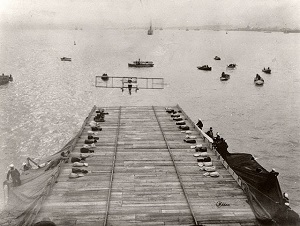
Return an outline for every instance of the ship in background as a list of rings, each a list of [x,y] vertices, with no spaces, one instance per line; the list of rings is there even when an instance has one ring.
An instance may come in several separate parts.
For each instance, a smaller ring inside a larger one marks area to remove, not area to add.
[[[153,34],[152,21],[150,24],[150,28],[148,30],[148,35],[153,35]]]

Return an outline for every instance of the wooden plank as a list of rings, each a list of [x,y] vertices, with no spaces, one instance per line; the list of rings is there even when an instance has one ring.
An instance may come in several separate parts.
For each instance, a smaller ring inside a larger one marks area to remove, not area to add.
[[[193,225],[193,219],[177,175],[160,128],[155,116],[152,106],[137,107],[133,106],[121,107],[120,126],[108,217],[107,225]],[[235,180],[230,174],[214,151],[208,148],[208,153],[221,176],[218,179],[204,176],[205,171],[201,171],[193,154],[196,152],[191,148],[192,144],[184,143],[186,134],[181,131],[163,107],[155,107],[157,116],[175,162],[180,176],[193,210],[200,224],[211,225],[242,225],[246,226],[255,225],[255,217],[246,201],[246,197]],[[106,204],[114,156],[116,136],[118,129],[118,122],[119,107],[109,107],[105,110],[110,114],[105,116],[105,122],[101,123],[102,131],[97,132],[98,139],[94,152],[86,161],[90,165],[86,168],[89,172],[84,177],[73,179],[67,178],[72,168],[72,163],[64,164],[57,182],[38,215],[37,220],[47,216],[52,218],[57,225],[103,225],[106,212]],[[91,120],[87,122],[70,156],[78,156],[90,129],[89,124],[97,114],[93,113]],[[184,114],[182,114],[186,122],[190,126],[192,133],[196,138],[198,144],[208,147],[208,143],[203,140],[202,136]],[[230,205],[217,207],[216,202],[226,203]]]

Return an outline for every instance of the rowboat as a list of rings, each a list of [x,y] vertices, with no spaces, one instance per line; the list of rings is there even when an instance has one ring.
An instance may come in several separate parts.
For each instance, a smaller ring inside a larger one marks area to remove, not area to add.
[[[220,78],[221,81],[225,81],[229,80],[230,76],[230,75],[223,72],[222,73],[222,74]]]
[[[0,85],[3,85],[8,83],[12,81],[13,81],[13,79],[12,75],[6,75],[2,74],[1,76],[0,74]]]
[[[211,71],[212,69],[213,68],[208,66],[208,65],[205,65],[197,67],[199,70]]]
[[[261,71],[267,74],[271,74],[271,69],[269,68],[265,69],[267,68],[265,68]]]
[[[227,65],[227,68],[233,69],[236,68],[236,64],[231,64]]]

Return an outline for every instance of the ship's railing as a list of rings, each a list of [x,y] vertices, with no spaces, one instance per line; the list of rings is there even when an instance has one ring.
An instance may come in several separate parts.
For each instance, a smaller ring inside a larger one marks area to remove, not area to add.
[[[221,156],[217,151],[217,150],[213,148],[213,139],[209,137],[206,133],[197,126],[183,110],[179,105],[175,106],[179,109],[191,125],[199,132],[201,136],[208,145],[208,146],[215,155],[216,157],[217,155],[217,159],[220,160],[223,165],[234,179],[242,189],[242,180],[231,168],[227,163]]]
[[[208,146],[217,158],[222,164],[229,173],[237,183],[242,189],[245,194],[247,194],[249,189],[249,186],[251,185],[247,185],[234,171],[222,157],[217,151],[217,150],[213,148],[212,143],[213,145],[213,139],[212,139],[200,129],[196,125],[183,110],[179,105],[175,106],[179,109],[188,121],[200,134],[204,140],[204,141],[208,143]],[[271,199],[270,197],[266,196],[263,194],[258,190],[255,187],[251,186],[252,189],[256,190],[256,192],[260,193],[266,198],[275,204],[279,204],[276,201]]]
[[[208,146],[212,149],[213,149],[212,145],[213,143],[213,139],[210,137],[202,130],[197,126],[196,125],[190,118],[183,110],[179,105],[175,106],[181,111],[187,121],[192,125],[195,130],[199,132],[204,141],[208,143]]]

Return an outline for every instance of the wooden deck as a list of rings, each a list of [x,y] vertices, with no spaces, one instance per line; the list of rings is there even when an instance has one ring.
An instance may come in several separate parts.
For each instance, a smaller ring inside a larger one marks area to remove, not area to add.
[[[204,176],[204,171],[199,170],[196,159],[193,155],[195,151],[190,148],[191,144],[183,142],[186,134],[181,131],[163,107],[150,107],[109,107],[105,108],[109,114],[105,116],[105,122],[101,123],[103,130],[98,132],[99,140],[96,144],[95,153],[85,161],[90,165],[84,169],[91,171],[83,177],[72,179],[67,178],[72,168],[72,163],[67,163],[62,166],[62,171],[51,193],[44,203],[40,212],[36,218],[36,222],[47,216],[58,225],[69,226],[121,225],[125,226],[142,225],[208,225],[212,226],[223,225],[231,226],[242,225],[246,226],[257,225],[254,215],[241,188],[211,149],[207,150],[221,176],[217,178]],[[70,156],[78,156],[87,136],[87,131],[91,129],[88,124],[96,114],[93,112]],[[191,127],[192,135],[197,136],[197,144],[208,145],[203,139],[191,122],[187,120],[187,124]],[[218,207],[216,202],[222,202],[230,205]]]

